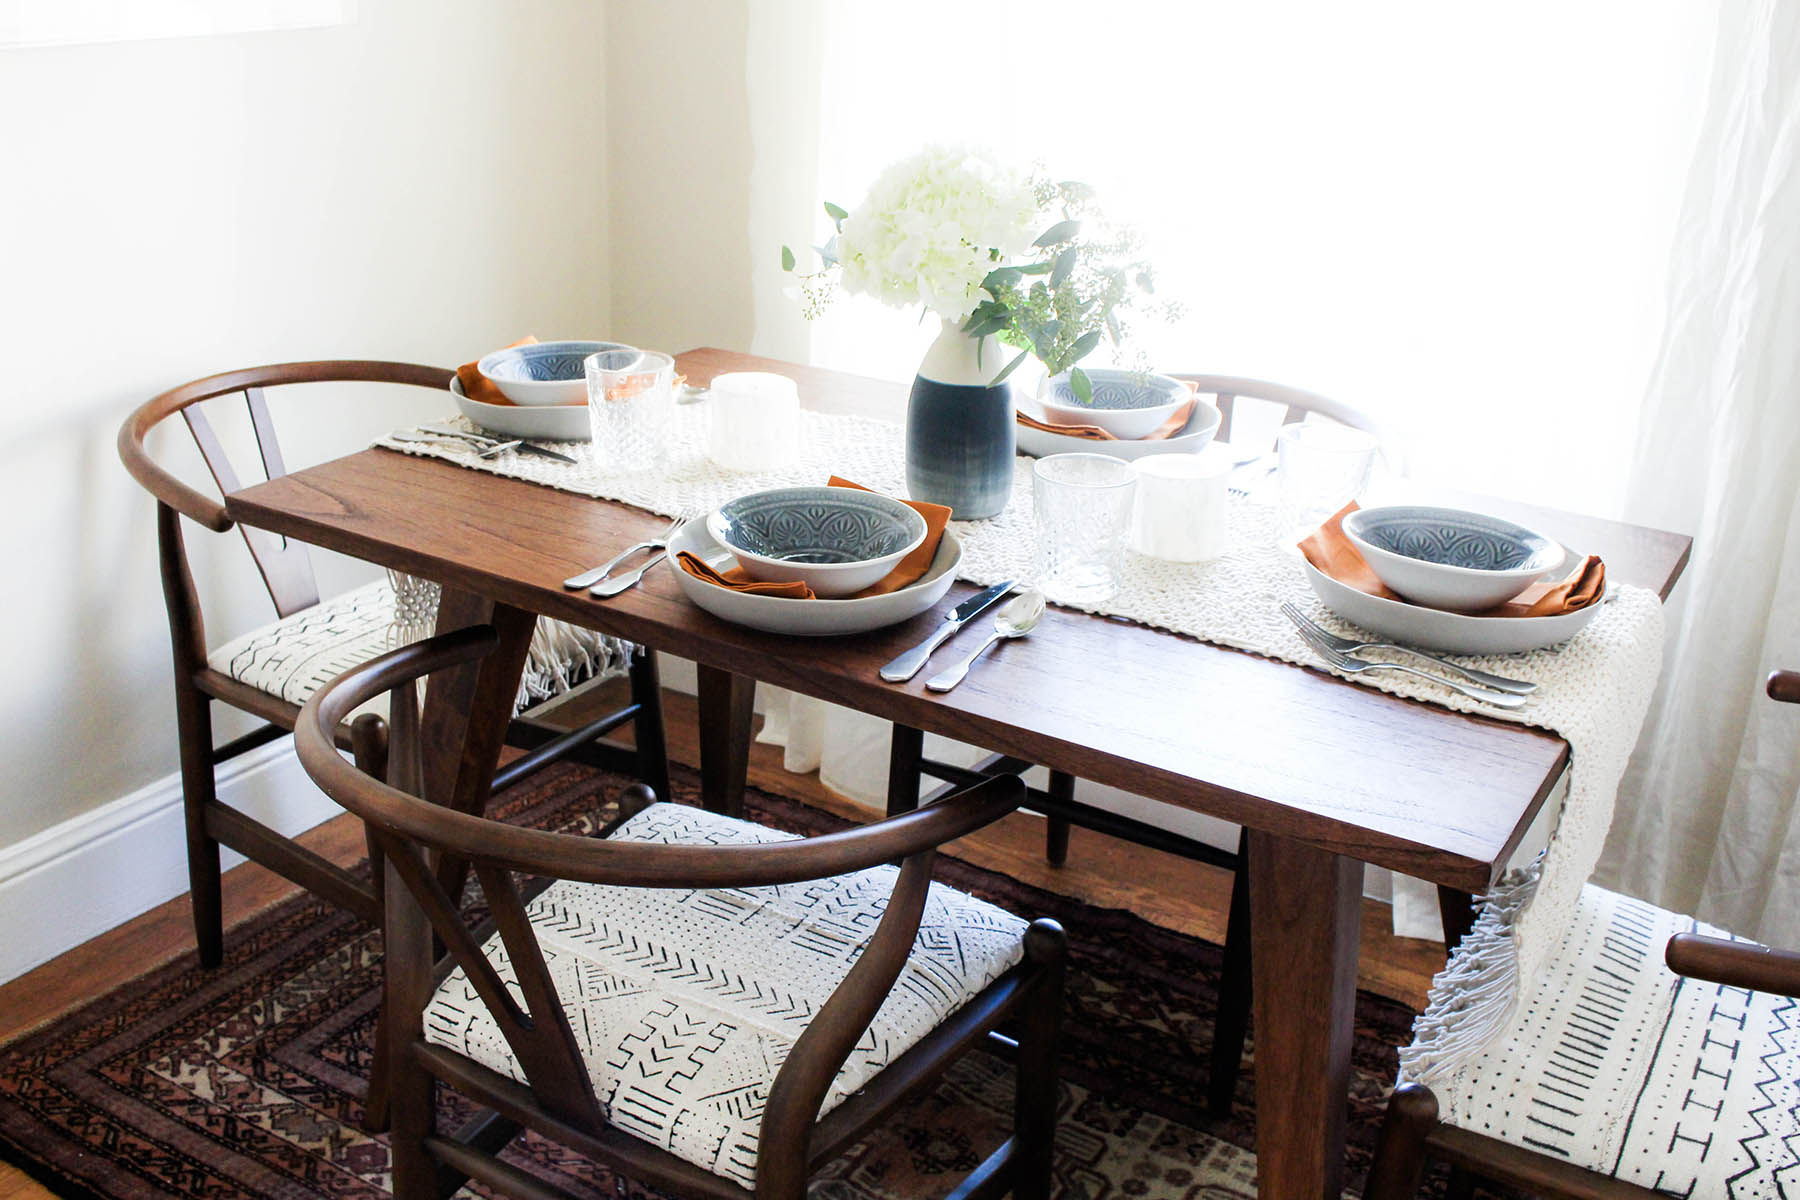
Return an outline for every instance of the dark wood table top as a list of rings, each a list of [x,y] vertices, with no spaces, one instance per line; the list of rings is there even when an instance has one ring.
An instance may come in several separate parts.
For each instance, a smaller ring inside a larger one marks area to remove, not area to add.
[[[922,678],[898,687],[878,680],[877,667],[922,638],[968,587],[959,583],[939,609],[896,627],[854,637],[804,640],[730,626],[689,604],[660,565],[635,589],[605,602],[564,590],[559,582],[667,525],[659,515],[422,458],[370,449],[233,493],[226,502],[233,518],[538,612],[596,628],[713,666],[1269,832],[1467,891],[1483,890],[1510,852],[1568,760],[1568,746],[1554,734],[1401,699],[1309,670],[1132,624],[1053,608],[1033,636],[1001,647],[954,692],[926,693]],[[1687,558],[1688,538],[1518,504],[1486,504],[1606,559],[1611,577],[1668,593]],[[680,355],[679,366],[697,384],[724,370],[775,369],[798,379],[803,400],[813,407],[895,415],[905,392],[898,385],[717,350]]]

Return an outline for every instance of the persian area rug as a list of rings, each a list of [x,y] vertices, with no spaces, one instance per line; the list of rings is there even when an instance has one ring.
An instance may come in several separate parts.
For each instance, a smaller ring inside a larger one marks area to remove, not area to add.
[[[299,896],[230,931],[224,965],[201,971],[191,954],[136,979],[51,1025],[0,1047],[0,1152],[67,1200],[88,1197],[373,1197],[387,1194],[388,1146],[358,1127],[379,999],[379,944],[374,932],[319,902]],[[1202,1107],[1221,958],[1219,947],[1151,925],[1131,913],[1088,906],[943,856],[936,878],[1028,917],[1055,917],[1069,932],[1071,952],[1055,1194],[1068,1200],[1254,1197],[1252,1046],[1231,1121],[1209,1121]],[[943,1195],[1010,1132],[1011,1067],[977,1052],[893,1123],[827,1168],[811,1195],[832,1200],[910,1200]],[[1358,995],[1348,1183],[1360,1185],[1412,1011],[1367,993]],[[567,763],[550,769],[505,795],[497,813],[516,823],[588,832],[610,820],[623,778]],[[527,1134],[507,1154],[530,1172],[579,1194],[612,1197],[618,1185],[607,1169]],[[765,824],[804,834],[828,833],[846,822],[795,802],[753,790],[748,814]],[[697,804],[698,777],[678,772],[675,799]],[[443,1117],[452,1129],[469,1115],[446,1103]],[[654,1195],[628,1180],[622,1190],[634,1197]]]

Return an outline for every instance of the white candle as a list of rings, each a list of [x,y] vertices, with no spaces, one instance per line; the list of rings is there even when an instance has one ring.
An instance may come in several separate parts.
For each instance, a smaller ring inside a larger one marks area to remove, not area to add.
[[[1209,445],[1197,453],[1176,453],[1146,456],[1132,463],[1139,475],[1129,546],[1134,550],[1149,557],[1176,562],[1199,562],[1217,558],[1226,553],[1226,478],[1232,468],[1231,456],[1223,447]]]
[[[711,413],[707,455],[720,466],[733,471],[762,471],[781,467],[794,459],[799,435],[799,405],[796,382],[786,376],[762,372],[740,372],[717,375],[710,385],[708,405]]]

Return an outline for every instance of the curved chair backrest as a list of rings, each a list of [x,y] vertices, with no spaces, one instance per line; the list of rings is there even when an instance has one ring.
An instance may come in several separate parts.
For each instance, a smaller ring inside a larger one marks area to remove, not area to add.
[[[1172,377],[1192,383],[1199,394],[1214,396],[1221,413],[1221,422],[1216,435],[1219,440],[1231,440],[1237,399],[1241,397],[1270,403],[1283,408],[1281,424],[1296,424],[1316,415],[1374,435],[1382,442],[1384,452],[1395,469],[1404,473],[1404,455],[1391,434],[1376,420],[1360,410],[1324,395],[1285,385],[1246,377],[1206,374],[1173,373]]]
[[[240,477],[198,403],[239,392],[247,405],[266,478],[277,478],[286,470],[263,388],[293,384],[328,382],[370,382],[409,385],[444,391],[455,373],[445,368],[370,360],[348,360],[278,364],[225,372],[189,382],[155,396],[130,414],[118,434],[118,452],[128,471],[164,505],[219,533],[233,526],[221,503],[199,493],[156,464],[143,443],[150,429],[177,411],[183,416],[222,495],[240,489]],[[319,593],[305,546],[280,536],[246,526],[241,531],[272,598],[279,617],[318,603]]]
[[[919,928],[936,848],[1011,813],[1025,796],[1022,783],[1011,775],[995,778],[905,815],[864,827],[804,840],[729,846],[689,846],[615,841],[523,828],[441,807],[388,786],[373,777],[381,758],[381,723],[365,713],[351,727],[358,765],[346,763],[334,746],[333,731],[354,709],[383,693],[410,687],[429,672],[475,661],[495,646],[493,629],[481,625],[403,647],[352,669],[318,690],[303,708],[295,732],[301,763],[324,792],[368,823],[390,866],[493,1015],[541,1102],[559,1117],[597,1127],[605,1123],[512,873],[617,886],[670,889],[755,887],[820,879],[902,860],[896,886],[869,945],[791,1051],[770,1092],[761,1138],[764,1148],[803,1145],[831,1082],[905,966]],[[525,999],[521,1008],[488,961],[440,880],[459,863],[468,863],[479,880]],[[390,967],[413,979],[429,978],[429,964],[403,962],[426,952],[429,938],[396,945],[396,931],[418,923],[396,909],[398,888],[387,888]],[[427,996],[388,997],[410,1014],[422,1008]],[[631,786],[628,808],[652,799],[642,785]]]

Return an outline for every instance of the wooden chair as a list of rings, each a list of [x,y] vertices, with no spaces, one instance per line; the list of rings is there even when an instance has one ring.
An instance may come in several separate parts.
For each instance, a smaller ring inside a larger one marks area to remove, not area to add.
[[[1242,837],[1235,853],[1075,798],[1076,780],[1066,772],[1050,771],[1046,789],[1030,788],[1025,805],[1046,817],[1046,858],[1053,866],[1066,864],[1071,827],[1076,825],[1113,837],[1226,869],[1234,872],[1218,1012],[1215,1022],[1208,1104],[1212,1115],[1222,1118],[1230,1114],[1251,1006],[1246,858]],[[1384,437],[1380,426],[1366,414],[1331,398],[1276,383],[1234,376],[1179,374],[1172,377],[1193,383],[1197,394],[1212,397],[1222,414],[1217,439],[1229,440],[1239,397],[1280,407],[1279,423],[1292,425],[1316,416]],[[972,767],[962,767],[923,755],[923,735],[917,730],[896,726],[890,746],[888,814],[908,811],[917,801],[922,776],[943,781],[947,787],[962,787],[994,774],[1023,774],[1034,764],[1009,756],[990,755]]]
[[[385,648],[393,614],[393,595],[385,581],[322,602],[305,545],[249,526],[241,531],[274,603],[278,623],[208,652],[207,636],[184,544],[183,516],[206,529],[223,533],[234,525],[219,502],[196,491],[159,466],[145,449],[145,436],[163,419],[180,412],[222,494],[239,489],[239,477],[200,402],[240,395],[248,410],[266,478],[286,472],[264,388],[307,383],[363,382],[446,390],[452,370],[376,360],[277,364],[228,372],[187,383],[156,396],[133,412],[120,430],[117,449],[128,471],[155,497],[161,573],[171,632],[191,892],[200,962],[217,966],[223,953],[218,846],[229,846],[366,920],[379,922],[379,901],[369,884],[217,799],[214,772],[220,764],[292,731],[301,704],[324,677]],[[586,660],[556,663],[570,679],[593,671],[603,650],[628,654],[632,701],[623,708],[568,732],[529,720],[514,720],[508,741],[529,751],[500,771],[493,786],[504,789],[563,754],[629,770],[666,792],[668,781],[657,674],[653,655],[592,633],[540,626],[540,636]],[[213,746],[211,702],[219,701],[263,719],[263,726],[222,746]],[[630,721],[638,749],[633,755],[595,740]],[[339,732],[339,744],[349,746],[348,729]]]
[[[1567,1200],[1650,1200],[1655,1197],[1788,1196],[1800,1178],[1800,1049],[1794,998],[1800,997],[1800,953],[1767,949],[1681,916],[1588,884],[1569,937],[1536,985],[1533,1003],[1475,1060],[1432,1087],[1403,1081],[1390,1101],[1364,1196],[1376,1200],[1414,1197],[1429,1157],[1452,1163],[1451,1195],[1467,1196],[1478,1177]],[[1767,693],[1778,701],[1800,702],[1800,673],[1783,671],[1769,677]],[[1429,1021],[1451,997],[1434,997],[1421,1021]]]
[[[993,778],[904,817],[827,836],[797,840],[724,815],[663,803],[636,784],[621,805],[630,818],[605,839],[523,829],[438,807],[379,782],[384,752],[380,722],[362,715],[351,728],[357,765],[344,761],[333,736],[358,706],[434,671],[475,661],[497,642],[490,628],[475,627],[395,650],[324,685],[305,705],[296,735],[301,762],[321,788],[372,828],[386,861],[385,1009],[393,1061],[393,1190],[403,1199],[447,1194],[467,1178],[525,1197],[563,1195],[494,1155],[525,1127],[675,1195],[705,1197],[801,1198],[811,1169],[846,1148],[970,1048],[995,1044],[1018,1060],[1014,1134],[955,1195],[1045,1197],[1049,1190],[1064,940],[1053,921],[1026,922],[929,880],[936,847],[1012,812],[1024,793],[1016,778]],[[497,934],[470,930],[438,880],[446,863],[468,863],[481,885]],[[435,1089],[442,1082],[488,1110],[454,1136],[435,1129]],[[513,874],[552,881],[534,900]],[[434,966],[433,935],[449,950]],[[996,1029],[1016,1018],[1016,1042]]]

